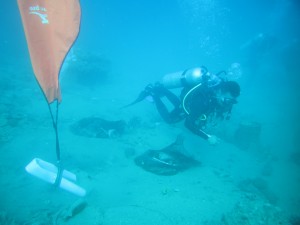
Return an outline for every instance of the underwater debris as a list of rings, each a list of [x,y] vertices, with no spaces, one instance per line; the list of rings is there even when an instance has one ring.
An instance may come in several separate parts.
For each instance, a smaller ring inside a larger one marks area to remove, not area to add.
[[[77,215],[84,210],[87,204],[86,201],[82,199],[79,199],[73,203],[70,207],[63,211],[61,215],[64,220],[66,221],[72,218]]]
[[[52,224],[55,225],[59,224],[59,222],[66,222],[82,212],[86,207],[87,206],[87,202],[83,199],[79,199],[69,206],[69,207],[61,209],[56,213],[53,216],[52,220]]]
[[[260,146],[261,125],[262,124],[255,122],[254,122],[244,121],[240,123],[239,126],[236,131],[234,137],[234,144],[239,148],[245,150],[249,149],[251,147],[256,147]]]
[[[160,150],[149,150],[142,154],[136,157],[134,161],[136,165],[149,172],[159,175],[168,176],[177,174],[177,173],[196,166],[200,165],[201,163],[192,158],[183,154],[184,150],[183,141],[183,137],[179,135],[175,142],[164,148]]]
[[[112,138],[117,137],[123,134],[125,130],[126,126],[126,122],[123,120],[112,121],[104,119],[97,117],[87,117],[89,118],[84,118],[75,123],[70,126],[70,129],[73,134],[86,137],[99,138]]]

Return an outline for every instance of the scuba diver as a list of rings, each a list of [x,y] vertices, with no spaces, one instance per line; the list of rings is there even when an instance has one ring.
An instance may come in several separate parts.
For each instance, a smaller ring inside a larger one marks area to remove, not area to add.
[[[228,81],[220,77],[220,75],[227,72],[223,71],[216,74],[209,73],[207,69],[203,67],[188,69],[187,70],[165,75],[161,81],[154,84],[155,85],[150,84],[141,92],[136,100],[125,107],[130,106],[150,96],[153,100],[159,113],[165,122],[170,123],[168,124],[176,123],[185,119],[184,125],[193,133],[208,141],[212,145],[218,144],[219,140],[216,136],[205,132],[207,125],[215,123],[219,120],[229,119],[233,105],[237,103],[237,98],[240,94],[240,87],[238,83],[234,81]],[[183,88],[179,97],[178,97],[168,89],[179,88]],[[173,105],[171,110],[168,109],[167,104],[163,103],[165,98]]]

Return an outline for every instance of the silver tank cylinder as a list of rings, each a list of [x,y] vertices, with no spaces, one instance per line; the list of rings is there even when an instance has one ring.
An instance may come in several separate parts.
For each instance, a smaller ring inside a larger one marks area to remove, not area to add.
[[[185,86],[185,85],[189,85],[193,86],[198,84],[201,83],[203,75],[207,73],[206,69],[205,69],[201,67],[196,67],[198,68],[193,68],[185,70],[186,71],[181,71],[173,73],[167,74],[163,77],[161,82],[164,86],[165,87],[169,89],[175,88],[179,88]]]

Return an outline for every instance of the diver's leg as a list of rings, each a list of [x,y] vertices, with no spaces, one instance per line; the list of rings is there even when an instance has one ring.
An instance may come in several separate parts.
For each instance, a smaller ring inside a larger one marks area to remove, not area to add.
[[[160,97],[156,96],[153,96],[154,101],[158,112],[165,122],[170,123],[172,123],[172,119],[168,110],[166,106],[162,101]]]
[[[152,96],[155,103],[158,111],[162,118],[168,123],[174,123],[179,121],[182,119],[181,114],[180,105],[180,101],[178,97],[167,89],[159,85],[160,86],[155,86],[153,89],[153,94]],[[173,110],[169,112],[168,108],[166,106],[160,98],[165,96],[168,99],[173,106],[174,108]]]
[[[168,90],[169,89],[164,88],[163,92],[165,97],[167,98],[174,107],[175,108],[179,108],[180,104],[181,104],[180,100],[175,94]]]
[[[154,94],[158,94],[160,96],[165,96],[173,106],[175,108],[179,108],[179,107],[181,103],[179,98],[173,93],[162,85],[158,83],[153,87],[153,90]]]

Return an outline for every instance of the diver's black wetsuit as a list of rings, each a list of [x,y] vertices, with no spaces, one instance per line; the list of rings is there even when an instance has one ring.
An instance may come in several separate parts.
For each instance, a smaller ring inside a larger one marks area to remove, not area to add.
[[[182,103],[183,98],[190,89],[191,88],[183,88],[181,95],[181,100],[173,93],[161,85],[160,85],[153,88],[153,93],[152,95],[158,111],[163,119],[168,123],[175,123],[180,121],[185,118],[185,126],[191,131],[195,134],[207,140],[210,136],[202,130],[207,122],[207,120],[213,116],[218,116],[223,117],[223,113],[218,113],[218,105],[214,93],[213,89],[203,86],[196,89],[191,93],[189,95],[186,100],[185,106],[189,114],[188,114],[183,110]],[[169,112],[166,106],[161,99],[164,96],[171,102],[174,108],[173,110]]]
[[[153,96],[153,98],[158,111],[161,116],[165,121],[166,122],[170,124],[178,122],[184,119],[185,115],[183,109],[182,111],[181,103],[180,99],[173,93],[167,89],[160,85],[153,88],[152,98]],[[166,106],[163,102],[161,98],[165,96],[168,99],[173,106],[174,108],[170,113]]]

